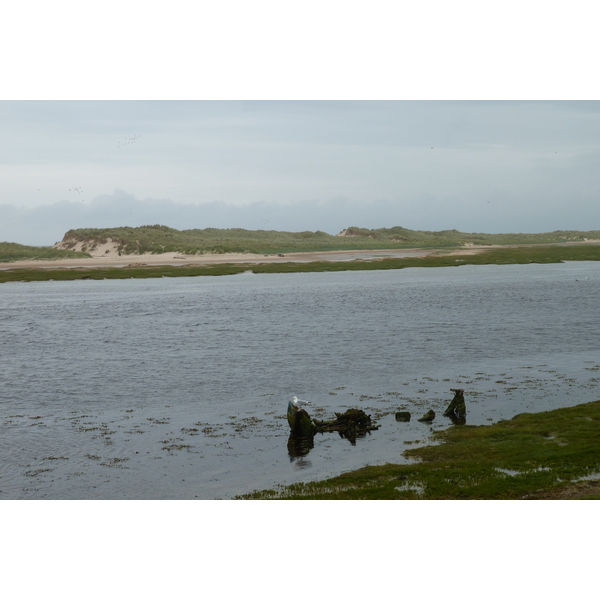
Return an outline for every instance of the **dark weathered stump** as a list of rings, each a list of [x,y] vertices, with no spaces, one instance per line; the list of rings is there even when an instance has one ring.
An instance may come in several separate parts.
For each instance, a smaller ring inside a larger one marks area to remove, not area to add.
[[[444,416],[457,418],[458,419],[464,419],[466,415],[466,409],[464,397],[464,389],[450,389],[455,393],[454,397],[450,403],[448,407],[444,413]]]

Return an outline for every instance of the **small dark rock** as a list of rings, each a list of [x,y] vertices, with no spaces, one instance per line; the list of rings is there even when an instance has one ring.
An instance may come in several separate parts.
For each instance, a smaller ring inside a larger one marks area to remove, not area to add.
[[[400,412],[396,412],[395,417],[396,421],[403,422],[409,422],[411,418],[411,416],[410,412],[406,411],[402,411]]]

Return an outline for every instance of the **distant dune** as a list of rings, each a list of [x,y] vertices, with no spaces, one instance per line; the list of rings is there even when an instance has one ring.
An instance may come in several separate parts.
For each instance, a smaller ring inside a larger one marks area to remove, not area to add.
[[[176,252],[184,254],[254,253],[259,254],[273,254],[289,252],[318,252],[338,250],[353,250],[440,247],[459,247],[479,245],[500,245],[581,242],[600,239],[600,231],[559,231],[537,234],[503,234],[463,233],[454,229],[435,232],[427,231],[418,231],[397,227],[370,230],[356,227],[348,227],[335,236],[319,231],[292,232],[237,229],[194,229],[181,231],[160,225],[153,225],[134,228],[126,227],[107,229],[78,229],[67,232],[62,241],[54,245],[56,249],[69,250],[108,255]]]
[[[290,232],[269,230],[223,229],[210,228],[202,229],[178,230],[162,225],[152,225],[139,227],[121,227],[105,229],[77,229],[68,231],[60,242],[51,247],[25,246],[8,242],[0,243],[0,263],[17,261],[98,258],[112,259],[134,255],[172,255],[177,257],[242,255],[275,256],[280,254],[352,251],[415,249],[464,249],[472,247],[600,242],[600,231],[557,231],[537,234],[515,233],[500,234],[464,233],[456,230],[430,231],[417,231],[399,227],[376,229],[349,227],[334,236],[321,231]]]

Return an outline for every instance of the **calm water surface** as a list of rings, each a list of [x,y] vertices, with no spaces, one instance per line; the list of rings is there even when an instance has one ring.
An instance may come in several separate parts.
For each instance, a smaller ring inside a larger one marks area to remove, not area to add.
[[[554,265],[474,266],[387,271],[233,276],[141,280],[14,283],[0,285],[0,499],[219,499],[277,485],[326,477],[368,464],[404,461],[404,449],[428,443],[431,431],[453,425],[440,414],[452,398],[451,387],[464,387],[469,424],[487,424],[525,412],[535,412],[599,399],[600,355],[600,263],[587,262]],[[313,449],[303,458],[289,456],[286,405],[293,394],[311,402],[310,414],[325,419],[350,407],[363,408],[382,427],[353,445],[334,433],[316,435]],[[431,407],[439,414],[431,427],[415,420]],[[414,414],[410,423],[396,423],[394,413],[402,408]]]

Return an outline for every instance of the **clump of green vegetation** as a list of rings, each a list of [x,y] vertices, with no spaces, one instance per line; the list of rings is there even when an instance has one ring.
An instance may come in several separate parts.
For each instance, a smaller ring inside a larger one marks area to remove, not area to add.
[[[57,249],[50,247],[38,247],[6,242],[0,242],[0,262],[12,262],[20,260],[55,260],[73,258],[90,258],[89,253]]]
[[[582,405],[535,414],[524,413],[493,425],[481,426],[455,426],[432,435],[441,444],[405,450],[404,455],[421,461],[413,464],[370,466],[320,482],[303,483],[236,497],[240,499],[534,499],[547,498],[600,498],[600,400]]]

